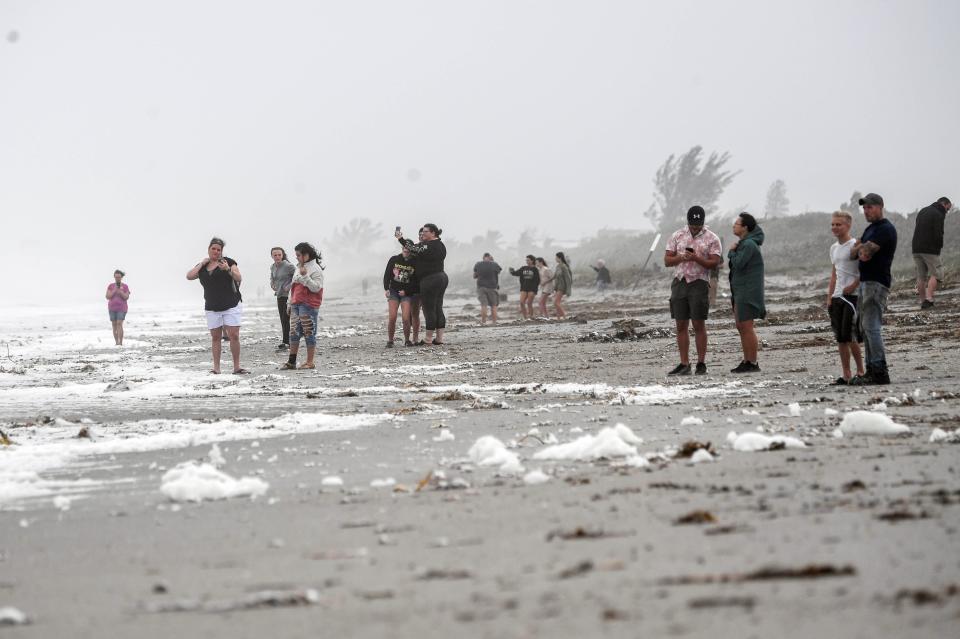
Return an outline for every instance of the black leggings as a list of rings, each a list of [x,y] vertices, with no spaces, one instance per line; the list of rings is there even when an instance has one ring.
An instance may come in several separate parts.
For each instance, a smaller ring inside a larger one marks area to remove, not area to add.
[[[446,319],[442,308],[444,295],[449,282],[447,274],[443,272],[439,272],[427,276],[420,280],[420,289],[426,330],[444,329],[446,325]]]
[[[277,306],[280,317],[282,330],[282,344],[289,344],[290,326],[290,318],[287,312],[287,305],[288,299],[285,295],[284,297],[277,297]]]

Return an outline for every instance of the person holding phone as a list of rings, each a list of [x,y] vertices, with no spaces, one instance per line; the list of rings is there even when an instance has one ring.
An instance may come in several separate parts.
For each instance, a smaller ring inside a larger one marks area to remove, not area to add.
[[[705,361],[707,346],[706,320],[709,312],[710,272],[719,266],[722,260],[721,241],[717,235],[705,227],[705,211],[700,205],[691,206],[687,213],[687,225],[673,233],[667,243],[664,261],[665,266],[674,268],[674,276],[671,286],[670,306],[671,316],[675,321],[677,343],[681,362],[667,375],[691,375],[689,355],[689,324],[693,324],[697,354],[696,375],[704,375],[707,371]]]
[[[128,309],[127,301],[130,295],[130,291],[127,285],[122,283],[122,279],[126,274],[122,271],[118,269],[114,271],[114,283],[109,284],[106,291],[106,298],[108,301],[108,310],[109,316],[112,326],[116,346],[122,346],[124,333],[123,325]]]
[[[443,345],[446,318],[443,309],[444,296],[449,280],[444,270],[444,263],[446,255],[446,248],[440,237],[443,231],[431,222],[423,225],[419,231],[419,242],[415,243],[410,239],[404,238],[399,228],[395,229],[395,236],[402,246],[408,249],[414,261],[420,286],[420,291],[425,322],[425,344]]]
[[[224,241],[217,237],[213,237],[208,244],[208,255],[186,273],[187,280],[199,280],[204,290],[205,309],[207,322],[212,341],[213,374],[220,374],[222,339],[225,333],[229,343],[233,364],[233,374],[246,374],[250,372],[240,366],[240,348],[239,335],[243,311],[242,298],[239,288],[242,278],[236,261],[223,255]]]

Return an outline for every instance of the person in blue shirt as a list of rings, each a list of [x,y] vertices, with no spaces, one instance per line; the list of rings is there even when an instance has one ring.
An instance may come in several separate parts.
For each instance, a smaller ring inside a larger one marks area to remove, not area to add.
[[[859,259],[860,285],[858,299],[858,313],[865,346],[865,358],[866,370],[864,375],[858,375],[850,379],[849,385],[890,384],[882,332],[882,319],[892,281],[891,268],[897,245],[897,231],[891,222],[884,217],[884,200],[879,194],[870,193],[858,200],[868,224],[861,238],[851,247],[851,259]]]

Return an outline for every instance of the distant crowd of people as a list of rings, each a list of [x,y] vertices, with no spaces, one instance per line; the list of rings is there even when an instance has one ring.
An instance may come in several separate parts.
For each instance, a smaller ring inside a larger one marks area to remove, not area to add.
[[[871,192],[858,201],[868,225],[859,239],[851,238],[852,214],[839,210],[831,216],[831,232],[836,241],[829,247],[831,268],[826,303],[841,362],[841,374],[834,382],[838,385],[890,384],[882,326],[892,279],[891,269],[898,242],[896,227],[884,217],[883,197]],[[708,343],[706,321],[716,298],[717,275],[724,261],[720,237],[705,225],[705,209],[697,204],[687,211],[687,224],[670,235],[665,248],[664,266],[674,269],[668,306],[675,325],[680,362],[666,374],[670,376],[707,375],[706,359]],[[384,295],[388,304],[386,347],[394,347],[398,315],[401,321],[405,346],[443,345],[446,320],[442,304],[449,280],[443,268],[447,253],[440,228],[429,222],[419,229],[417,242],[404,237],[399,226],[394,233],[402,249],[388,260],[383,275]],[[324,268],[319,250],[306,241],[294,246],[296,264],[291,263],[283,247],[271,248],[270,284],[277,301],[281,340],[276,349],[289,351],[283,369],[314,369],[319,309],[323,301]],[[760,373],[755,320],[766,318],[763,254],[764,233],[753,215],[743,212],[736,217],[732,230],[736,239],[726,252],[732,310],[743,357],[731,373]],[[222,341],[228,341],[234,374],[249,373],[241,365],[240,329],[243,313],[240,271],[237,262],[223,254],[225,242],[216,236],[209,241],[206,256],[187,272],[186,279],[201,281],[207,325],[210,332],[214,375],[221,372]],[[547,304],[552,299],[556,319],[566,318],[563,300],[572,294],[573,277],[567,255],[557,251],[552,269],[544,258],[527,254],[525,264],[508,272],[519,279],[519,309],[522,320],[551,319]],[[920,310],[929,310],[944,272],[941,257],[946,216],[953,206],[949,198],[942,197],[917,213],[912,245]],[[498,322],[501,267],[488,252],[473,267],[482,324]],[[118,268],[105,293],[115,344],[122,347],[130,289],[122,280],[126,274]],[[594,264],[597,290],[603,292],[612,284],[612,275],[602,259]],[[689,331],[692,325],[697,361],[691,365]],[[297,363],[301,340],[306,344],[306,361]],[[425,339],[419,339],[422,325]]]
[[[540,319],[550,319],[547,303],[552,297],[556,319],[562,319],[567,316],[562,301],[572,294],[573,277],[566,255],[562,251],[556,253],[554,269],[550,268],[544,258],[531,255],[526,256],[524,265],[517,268],[509,267],[509,273],[519,279],[519,309],[522,320],[535,320],[533,305],[539,294],[538,309]],[[481,324],[487,324],[488,309],[492,324],[497,323],[500,298],[499,275],[503,270],[490,253],[484,253],[482,260],[474,265],[473,274],[477,287],[477,295],[481,310],[480,314]]]

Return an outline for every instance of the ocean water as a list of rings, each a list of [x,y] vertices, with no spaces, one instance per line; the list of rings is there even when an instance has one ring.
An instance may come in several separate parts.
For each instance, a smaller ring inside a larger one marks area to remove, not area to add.
[[[382,347],[385,302],[380,296],[326,299],[317,336],[322,365],[315,371],[280,372],[277,367],[287,354],[274,350],[280,333],[274,300],[246,304],[241,335],[244,366],[252,370],[251,375],[210,374],[210,339],[199,304],[132,304],[125,326],[125,346],[115,347],[104,304],[62,309],[22,308],[3,313],[0,323],[0,427],[14,443],[0,446],[0,509],[22,508],[56,496],[83,497],[105,488],[107,480],[79,479],[63,469],[120,467],[109,482],[126,482],[121,455],[242,440],[379,427],[418,418],[470,419],[466,405],[494,406],[527,414],[589,404],[629,406],[665,405],[700,398],[746,394],[738,382],[686,385],[624,385],[616,383],[536,383],[509,371],[540,366],[538,359],[509,352],[483,357],[466,348],[441,358],[434,350],[396,349],[387,355]],[[430,398],[456,390],[466,404],[431,403]],[[519,381],[515,383],[490,383],[487,375],[493,371]],[[418,417],[395,409],[415,405]],[[224,370],[230,371],[228,347],[224,346]],[[492,334],[484,333],[474,339],[489,339]],[[82,428],[89,437],[77,437]]]

